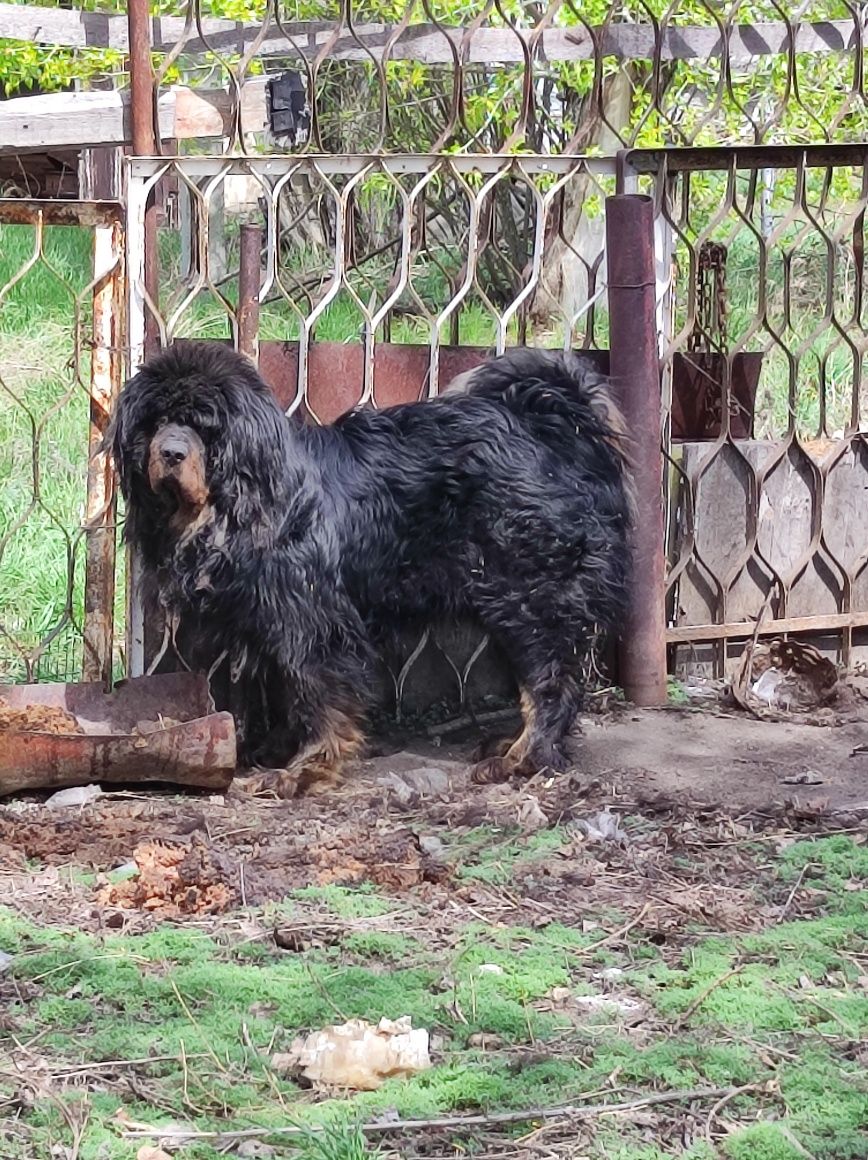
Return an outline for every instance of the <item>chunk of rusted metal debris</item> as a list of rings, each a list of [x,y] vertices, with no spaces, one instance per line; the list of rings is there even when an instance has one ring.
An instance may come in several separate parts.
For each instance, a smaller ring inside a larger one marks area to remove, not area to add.
[[[175,673],[130,679],[107,694],[99,683],[11,685],[0,688],[0,699],[11,709],[39,706],[60,708],[73,716],[82,732],[6,731],[0,740],[0,795],[35,789],[54,789],[85,783],[130,783],[159,782],[218,790],[228,787],[236,766],[236,743],[234,721],[230,713],[213,713],[206,678],[198,674]]]

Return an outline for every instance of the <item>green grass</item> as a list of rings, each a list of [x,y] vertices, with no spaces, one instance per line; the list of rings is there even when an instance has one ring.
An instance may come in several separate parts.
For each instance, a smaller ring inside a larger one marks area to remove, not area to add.
[[[627,1119],[609,1118],[594,1124],[587,1153],[592,1159],[657,1160],[673,1157],[787,1160],[806,1151],[818,1160],[861,1160],[868,1148],[868,1086],[860,1047],[868,1038],[868,998],[858,973],[868,951],[868,905],[850,887],[865,880],[865,847],[844,836],[793,845],[775,859],[773,870],[787,883],[809,863],[820,867],[817,916],[738,936],[704,935],[674,960],[657,947],[654,962],[635,957],[632,938],[611,953],[625,971],[616,987],[651,1004],[635,1029],[610,1015],[582,1016],[544,1002],[556,987],[576,995],[599,989],[588,945],[601,935],[554,923],[532,927],[471,921],[440,945],[377,928],[416,905],[411,895],[399,905],[370,888],[299,890],[269,917],[329,912],[351,925],[338,944],[301,952],[281,952],[271,940],[239,941],[233,923],[210,932],[176,926],[128,936],[36,927],[10,909],[0,909],[0,946],[14,958],[0,985],[6,1024],[39,1076],[53,1076],[47,1097],[25,1103],[2,1152],[12,1160],[52,1154],[52,1147],[70,1139],[70,1121],[84,1122],[80,1160],[133,1160],[139,1143],[123,1139],[117,1113],[150,1124],[178,1123],[206,1131],[300,1125],[300,1154],[325,1160],[351,1160],[375,1154],[357,1124],[393,1108],[405,1119],[528,1108],[589,1099],[633,1099],[655,1092],[700,1088],[738,1089],[726,1102],[727,1133],[716,1152],[696,1133],[690,1146],[651,1141]],[[439,1037],[433,1068],[411,1079],[388,1081],[379,1091],[346,1097],[326,1093],[315,1098],[268,1064],[297,1034],[353,1016],[375,1021],[407,1014]],[[515,869],[522,857],[516,844],[485,830],[470,834],[463,846],[500,845],[498,861]],[[180,1160],[217,1158],[221,1150],[204,1140],[179,1149]],[[474,1133],[456,1133],[456,1146],[473,1153]],[[500,1049],[474,1046],[479,1031],[495,1037]],[[11,1072],[0,1073],[0,1101],[10,1096]],[[608,915],[596,914],[604,929],[618,925]],[[502,973],[480,973],[482,964],[498,964]],[[99,1067],[106,1060],[139,1061]]]

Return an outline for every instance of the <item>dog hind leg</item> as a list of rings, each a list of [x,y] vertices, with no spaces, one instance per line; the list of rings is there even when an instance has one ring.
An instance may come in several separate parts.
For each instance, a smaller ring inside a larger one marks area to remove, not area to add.
[[[519,670],[523,730],[504,752],[479,762],[474,770],[473,780],[478,784],[504,780],[515,774],[529,776],[546,768],[558,771],[566,769],[569,764],[564,745],[582,707],[584,699],[584,684],[576,658],[571,657],[569,661],[555,660]]]

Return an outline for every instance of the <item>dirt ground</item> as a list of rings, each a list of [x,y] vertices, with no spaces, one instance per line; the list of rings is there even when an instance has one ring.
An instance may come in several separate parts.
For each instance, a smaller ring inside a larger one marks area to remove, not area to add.
[[[588,718],[574,771],[497,785],[473,785],[470,757],[479,729],[434,726],[425,735],[382,742],[339,791],[288,801],[250,792],[242,781],[220,796],[155,789],[104,793],[86,805],[51,809],[38,794],[0,803],[0,1035],[9,1034],[9,1057],[0,1050],[0,1152],[16,1159],[136,1160],[162,1141],[174,1159],[278,1155],[275,1124],[366,1121],[366,1133],[388,1132],[391,1150],[354,1144],[352,1135],[296,1153],[306,1160],[454,1156],[457,1148],[504,1160],[588,1157],[799,1160],[851,1160],[864,1154],[868,954],[861,904],[868,865],[868,719],[858,712],[833,727],[771,721],[685,707],[651,712],[613,707]],[[408,1015],[431,1030],[431,1072],[389,1085],[371,1101],[306,1087],[274,1072],[272,1052],[295,1034],[348,1018]],[[529,1135],[511,1121],[537,1123]],[[202,1137],[185,1147],[186,1130]]]
[[[248,792],[240,780],[224,796],[152,790],[107,793],[84,807],[51,810],[35,795],[0,805],[0,865],[20,903],[32,877],[41,908],[51,910],[50,872],[28,876],[27,866],[105,873],[130,863],[138,847],[155,840],[194,853],[188,883],[199,890],[186,907],[190,913],[208,910],[207,892],[213,884],[230,882],[230,895],[222,903],[261,905],[307,885],[370,883],[394,891],[443,880],[445,873],[436,855],[439,838],[433,836],[428,852],[419,834],[441,835],[484,825],[518,827],[530,833],[549,825],[562,825],[600,809],[651,816],[715,815],[762,825],[764,819],[848,828],[868,818],[868,713],[830,727],[752,719],[744,715],[685,708],[650,711],[622,708],[586,718],[572,773],[483,787],[471,784],[471,756],[480,731],[470,725],[453,733],[378,742],[375,755],[358,764],[339,790],[289,801]],[[61,909],[69,903],[55,874]]]

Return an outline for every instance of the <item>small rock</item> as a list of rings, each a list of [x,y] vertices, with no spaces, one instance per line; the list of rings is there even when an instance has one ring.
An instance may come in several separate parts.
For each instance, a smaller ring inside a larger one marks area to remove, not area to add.
[[[534,796],[529,794],[524,797],[519,807],[518,816],[518,823],[525,832],[532,833],[549,826],[549,819],[541,808],[538,799]]]
[[[45,802],[45,806],[50,809],[74,807],[82,807],[102,796],[102,791],[99,785],[89,784],[90,785],[72,787],[58,791],[50,796]]]
[[[397,1108],[393,1106],[384,1109],[379,1114],[368,1121],[369,1124],[379,1126],[386,1126],[401,1123],[401,1116]]]
[[[235,1150],[234,1154],[247,1160],[265,1160],[265,1158],[276,1156],[277,1152],[275,1148],[270,1145],[254,1139],[249,1139],[241,1142]]]
[[[1,974],[8,970],[13,961],[14,956],[4,951],[0,951],[0,974]]]
[[[781,779],[782,784],[793,785],[816,785],[823,784],[824,779],[816,770],[807,770],[798,773],[786,776]]]
[[[604,810],[585,819],[579,819],[574,823],[575,827],[591,841],[625,843],[628,835],[619,827],[617,817],[608,810]]]
[[[502,967],[497,964],[489,963],[479,964],[476,974],[504,975],[504,971]]]
[[[642,1005],[639,1001],[624,997],[618,997],[599,995],[592,995],[588,996],[577,996],[574,1001],[579,1008],[589,1011],[608,1011],[626,1015],[633,1014],[641,1010]]]
[[[421,852],[434,859],[442,860],[445,852],[445,848],[441,839],[434,835],[419,835],[418,842]]]
[[[571,998],[572,993],[569,988],[561,986],[556,986],[549,991],[548,996],[554,1003],[563,1004]]]
[[[411,789],[420,794],[436,795],[448,792],[449,788],[449,777],[446,771],[440,768],[432,766],[427,766],[403,771],[398,775]]]

